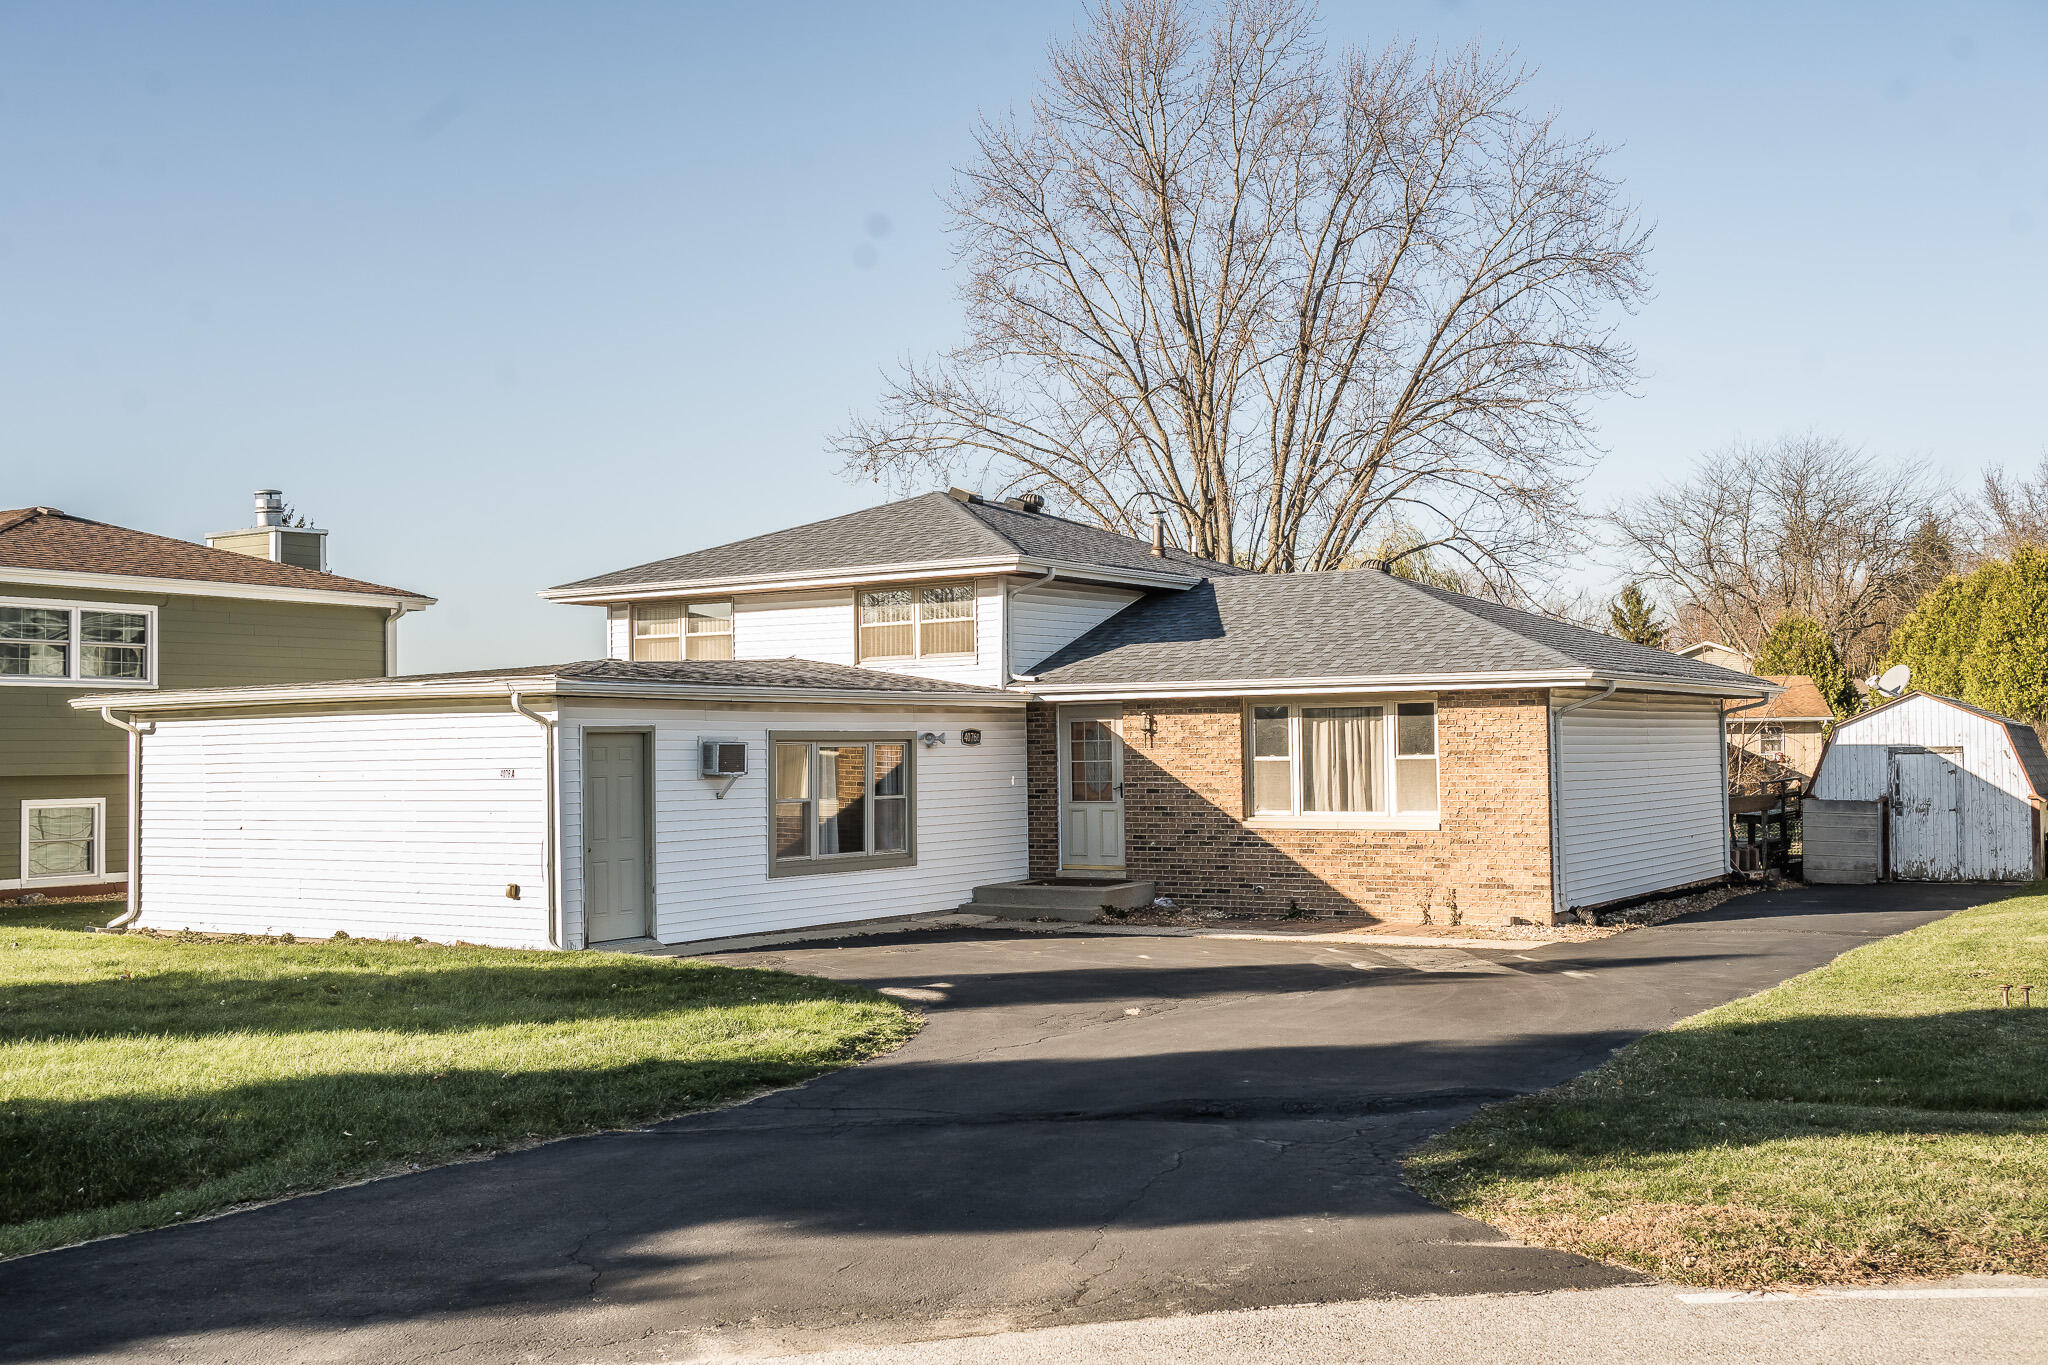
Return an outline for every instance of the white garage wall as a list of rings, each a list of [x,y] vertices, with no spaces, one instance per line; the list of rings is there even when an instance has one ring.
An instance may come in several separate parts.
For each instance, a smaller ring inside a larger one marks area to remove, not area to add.
[[[1026,773],[1022,713],[851,709],[715,709],[570,703],[565,708],[560,732],[565,942],[584,942],[582,863],[582,728],[647,728],[653,732],[655,936],[667,943],[957,908],[977,885],[1027,876]],[[944,733],[944,745],[915,751],[917,864],[910,867],[770,879],[768,874],[767,734],[771,731]],[[720,799],[725,782],[698,777],[699,738],[741,739],[748,745],[748,772]],[[984,742],[972,748],[961,745],[961,728],[980,728]]]
[[[1589,906],[1718,877],[1727,871],[1724,744],[1717,699],[1617,696],[1558,718],[1559,815],[1564,907]]]
[[[542,727],[507,711],[448,710],[388,713],[359,710],[329,714],[160,719],[141,747],[141,924],[150,928],[325,936],[340,928],[355,936],[455,939],[500,946],[545,946],[547,896],[544,881],[545,748]],[[520,900],[506,897],[508,883],[521,886]]]

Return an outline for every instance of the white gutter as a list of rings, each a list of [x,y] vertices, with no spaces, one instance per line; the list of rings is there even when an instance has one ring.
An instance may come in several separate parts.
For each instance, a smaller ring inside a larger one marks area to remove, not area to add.
[[[140,785],[141,737],[153,730],[154,725],[138,725],[115,716],[110,705],[99,707],[102,720],[127,732],[128,764],[127,799],[128,803],[126,907],[123,913],[103,927],[110,930],[125,927],[138,917],[140,910],[140,883],[139,868],[140,846]]]
[[[1019,586],[1005,585],[1001,646],[1002,650],[1001,673],[1002,685],[1007,686],[1013,679],[1031,681],[1030,675],[1012,674],[1012,642],[1011,629],[1012,605],[1016,597],[1024,593],[1047,585],[1058,576],[1055,570],[1047,570],[1043,577]]]
[[[408,610],[420,610],[434,604],[437,599],[417,595],[230,583],[202,580],[91,572],[27,569],[7,565],[4,576],[8,583],[94,590],[143,592],[167,595],[389,608],[402,605]]]
[[[1619,687],[1618,679],[1609,679],[1604,691],[1561,708],[1550,708],[1547,723],[1550,760],[1552,873],[1554,881],[1554,919],[1569,908],[1566,904],[1566,859],[1562,820],[1563,808],[1562,789],[1561,718],[1569,713],[1613,696]]]
[[[719,596],[829,587],[849,587],[885,581],[908,581],[949,577],[1049,573],[1069,580],[1148,588],[1191,588],[1205,579],[1198,571],[1159,572],[1033,557],[1011,557],[918,561],[775,576],[728,576],[587,587],[565,586],[541,591],[538,595],[547,601],[593,605],[656,598]]]
[[[558,721],[526,707],[521,691],[513,690],[509,694],[509,705],[514,712],[535,722],[543,728],[545,739],[545,766],[544,878],[546,885],[546,919],[549,947],[560,948],[559,899],[557,892],[557,788],[559,784],[559,761],[557,737]]]
[[[316,684],[212,688],[150,694],[145,702],[133,696],[100,695],[76,698],[69,703],[78,710],[117,705],[134,711],[167,712],[244,707],[286,706],[355,701],[501,699],[511,687],[530,694],[675,701],[840,704],[902,707],[906,705],[951,709],[1022,709],[1029,699],[1014,692],[959,692],[918,689],[796,688],[759,685],[675,684],[567,679],[548,674],[410,683],[401,678],[355,682],[344,686]]]
[[[1604,679],[1636,691],[1712,696],[1745,696],[1751,689],[1736,690],[1724,685],[1688,682],[1647,675],[1618,675],[1580,671],[1558,671],[1365,675],[1286,680],[1271,677],[1177,683],[1040,684],[1031,691],[1048,701],[1122,700],[1194,698],[1213,696],[1308,695],[1380,690],[1491,690],[1526,687],[1599,687]],[[1757,687],[1767,699],[1782,690],[1766,683]],[[1020,675],[1016,682],[1037,681]]]

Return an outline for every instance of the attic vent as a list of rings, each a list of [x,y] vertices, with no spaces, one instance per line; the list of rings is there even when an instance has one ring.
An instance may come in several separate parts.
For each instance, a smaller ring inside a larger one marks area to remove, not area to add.
[[[1045,508],[1045,498],[1036,492],[1028,492],[1009,500],[1009,505],[1017,510],[1032,514],[1042,514]]]

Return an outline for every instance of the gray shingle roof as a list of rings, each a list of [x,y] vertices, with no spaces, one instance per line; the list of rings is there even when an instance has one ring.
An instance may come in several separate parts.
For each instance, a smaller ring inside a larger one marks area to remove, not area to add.
[[[1138,601],[1029,670],[1042,685],[1203,683],[1248,680],[1280,682],[1352,677],[1427,677],[1585,669],[1748,690],[1759,684],[1748,675],[1633,644],[1546,617],[1367,570],[1307,574],[1238,576],[1211,580],[1184,592],[1156,593]]]
[[[727,578],[778,577],[922,562],[1017,557],[1061,560],[1114,569],[1185,572],[1190,578],[1241,571],[1169,548],[1165,562],[1151,554],[1145,543],[1117,533],[1043,513],[1029,513],[990,503],[964,503],[940,491],[564,584],[553,590],[583,592]]]

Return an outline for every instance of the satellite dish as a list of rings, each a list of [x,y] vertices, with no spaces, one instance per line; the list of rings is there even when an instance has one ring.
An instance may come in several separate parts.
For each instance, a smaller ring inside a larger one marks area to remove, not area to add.
[[[1910,667],[1901,663],[1888,669],[1876,680],[1876,690],[1888,696],[1897,696],[1903,693],[1909,685],[1911,676]]]

